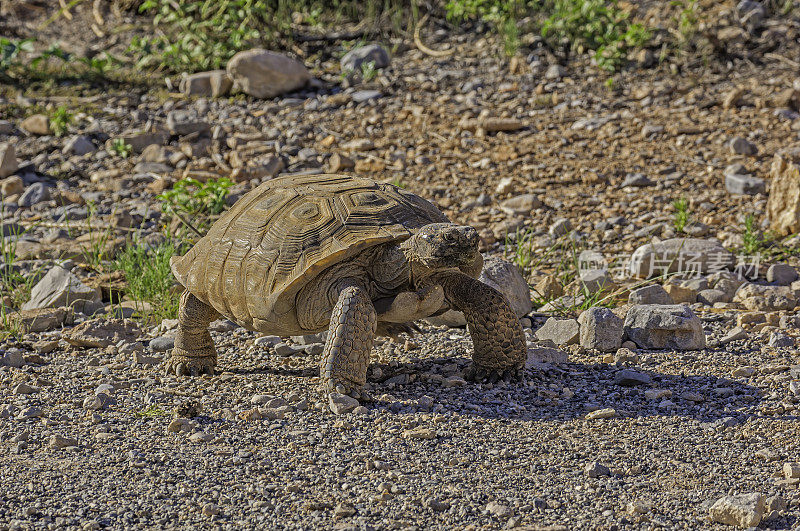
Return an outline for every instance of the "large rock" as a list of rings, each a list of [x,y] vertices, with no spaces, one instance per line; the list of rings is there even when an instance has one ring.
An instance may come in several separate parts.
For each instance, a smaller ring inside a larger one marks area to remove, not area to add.
[[[661,349],[692,350],[700,349],[706,347],[706,341],[701,322],[688,306],[682,305],[637,305],[631,307],[627,313],[624,324],[624,330],[627,335],[638,347],[648,349]]]
[[[770,192],[767,204],[767,216],[770,222],[770,230],[779,236],[784,236],[800,232],[800,146],[777,152],[774,157],[771,168]]]
[[[610,309],[602,307],[592,307],[581,313],[578,319],[580,326],[580,344],[585,348],[590,348],[599,350],[604,352],[615,351],[620,347],[624,332],[623,326],[624,322],[621,318],[614,314]]]
[[[229,76],[233,81],[235,87],[249,95],[259,98],[272,98],[302,88],[311,78],[310,73],[302,63],[283,55],[263,49],[252,49],[238,53],[227,63],[227,71]]]
[[[232,81],[225,70],[215,70],[213,71],[201,72],[188,75],[182,78],[179,86],[179,90],[186,95],[220,97],[227,95],[230,91],[233,85]]]
[[[579,339],[580,326],[577,320],[573,319],[558,319],[551,316],[535,333],[536,338],[542,341],[549,340],[558,345],[569,345],[577,343]]]
[[[0,179],[5,178],[15,173],[18,168],[18,164],[14,145],[9,143],[0,144]]]
[[[43,136],[51,134],[50,123],[49,119],[46,115],[40,114],[34,114],[23,120],[20,124],[21,129],[31,134]]]
[[[492,257],[486,259],[479,280],[501,292],[508,300],[518,317],[522,317],[529,313],[533,307],[530,295],[530,290],[518,267],[508,261]],[[454,310],[450,310],[441,315],[428,318],[427,321],[437,326],[466,326],[466,321],[462,313]]]
[[[49,270],[45,276],[32,288],[30,300],[22,306],[22,310],[30,310],[42,308],[54,308],[70,306],[79,311],[83,311],[87,304],[95,304],[100,302],[100,290],[84,285],[77,276],[60,266],[56,266]]]
[[[680,271],[686,273],[704,273],[714,272],[734,267],[736,260],[734,254],[724,248],[718,240],[714,239],[686,238],[673,238],[656,243],[644,245],[636,249],[631,257],[629,268],[632,275],[645,278],[660,275],[664,273],[674,273]]]
[[[28,208],[36,204],[51,200],[50,188],[42,182],[31,184],[20,197],[18,201],[19,207]]]
[[[725,176],[725,185],[728,192],[732,194],[743,195],[749,195],[762,194],[766,192],[766,185],[763,179],[741,174],[730,174]]]
[[[133,321],[121,319],[96,319],[83,322],[65,334],[64,339],[73,346],[95,348],[103,348],[118,343],[122,340],[133,342],[141,338],[141,331]]]
[[[736,292],[733,301],[741,304],[749,310],[766,311],[793,310],[796,306],[798,301],[794,291],[789,286],[772,286],[749,283],[744,283]]]
[[[390,59],[388,52],[379,44],[370,44],[368,45],[356,48],[345,54],[340,60],[340,64],[342,72],[348,73],[352,72],[359,73],[361,72],[362,65],[370,62],[374,63],[374,69],[389,67]]]
[[[765,498],[763,494],[759,493],[752,493],[732,496],[726,496],[719,499],[711,506],[710,511],[711,519],[715,522],[734,526],[742,528],[748,528],[757,526],[760,522],[763,516],[765,507]]]
[[[665,305],[671,305],[675,303],[665,289],[660,284],[653,284],[651,285],[643,286],[630,292],[629,299],[629,304],[640,305],[654,304]]]

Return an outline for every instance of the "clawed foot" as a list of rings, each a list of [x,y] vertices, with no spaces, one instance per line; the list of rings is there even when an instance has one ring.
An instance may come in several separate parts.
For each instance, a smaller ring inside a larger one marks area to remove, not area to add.
[[[477,383],[496,383],[499,381],[518,383],[524,381],[524,366],[505,368],[486,368],[472,364],[465,372],[465,379]]]
[[[343,395],[346,395],[362,402],[367,402],[371,400],[371,398],[367,392],[363,390],[362,386],[344,379],[335,378],[331,378],[324,382],[322,391],[326,395],[330,395],[336,393]]]
[[[192,377],[204,375],[213,375],[217,360],[215,356],[194,357],[177,355],[173,352],[167,363],[165,371],[166,375],[185,376],[190,376]]]

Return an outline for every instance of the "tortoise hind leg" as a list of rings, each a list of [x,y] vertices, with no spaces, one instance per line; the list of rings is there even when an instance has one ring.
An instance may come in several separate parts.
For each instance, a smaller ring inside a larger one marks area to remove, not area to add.
[[[355,398],[361,398],[360,391],[366,381],[366,376],[373,339],[377,324],[376,311],[366,290],[358,286],[351,285],[341,290],[331,316],[328,336],[323,352],[320,370],[323,392],[327,395],[338,393],[349,395]]]
[[[208,329],[209,323],[218,318],[219,314],[215,309],[201,301],[187,290],[181,296],[179,311],[179,323],[174,347],[166,368],[166,373],[181,376],[196,376],[202,374],[212,374],[217,361],[216,351]]]
[[[448,272],[436,275],[435,279],[443,287],[447,301],[456,309],[464,313],[473,343],[473,363],[466,375],[468,379],[479,381],[522,380],[527,353],[527,343],[519,320],[503,294],[486,284],[464,274]]]

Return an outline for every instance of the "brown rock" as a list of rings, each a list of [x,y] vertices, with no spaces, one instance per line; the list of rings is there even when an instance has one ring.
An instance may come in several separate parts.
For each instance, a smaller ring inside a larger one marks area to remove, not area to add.
[[[141,336],[141,331],[133,321],[120,319],[96,319],[94,320],[86,321],[75,327],[66,334],[65,333],[64,339],[73,346],[96,348],[104,348],[110,345],[118,343],[120,340],[135,341]]]
[[[24,184],[21,178],[17,176],[12,176],[0,181],[0,196],[7,198],[13,195],[18,195],[24,193]]]
[[[785,236],[800,231],[800,146],[775,153],[771,168],[771,177],[770,192],[767,204],[767,216],[770,222],[770,229],[779,236]]]
[[[28,117],[20,123],[20,128],[32,134],[42,136],[51,134],[49,118],[45,115],[41,114],[36,114]]]
[[[302,63],[281,54],[262,49],[253,49],[237,53],[227,64],[227,74],[233,81],[235,87],[249,95],[259,98],[272,98],[301,88],[310,80],[311,76],[309,72]]]
[[[354,168],[355,162],[347,156],[335,153],[328,159],[329,171],[332,173],[336,173],[340,171]]]
[[[6,178],[18,170],[18,163],[16,157],[14,145],[9,143],[0,144],[0,178]],[[13,194],[7,193],[3,194],[7,196]]]
[[[736,106],[739,101],[744,93],[744,89],[740,87],[736,87],[726,94],[723,100],[722,105],[724,109],[728,109],[732,107]]]
[[[54,329],[59,327],[66,322],[70,322],[72,317],[72,309],[63,308],[45,308],[29,310],[21,310],[10,315],[11,321],[21,328],[25,333],[36,332],[42,332]]]

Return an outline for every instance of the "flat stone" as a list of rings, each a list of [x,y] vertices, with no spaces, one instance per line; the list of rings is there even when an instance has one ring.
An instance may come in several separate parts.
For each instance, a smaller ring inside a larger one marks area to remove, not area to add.
[[[714,239],[684,238],[673,238],[657,243],[643,245],[635,250],[631,257],[629,268],[632,275],[646,278],[680,271],[684,273],[703,274],[732,268],[736,262],[736,258],[731,252],[724,248],[718,240]]]
[[[74,447],[79,445],[78,440],[74,438],[66,437],[56,434],[50,437],[48,444],[49,447],[55,449],[61,449],[69,447]]]
[[[23,310],[10,314],[9,319],[26,332],[42,332],[55,329],[60,327],[64,324],[68,317],[71,319],[71,313],[65,308],[37,308],[39,309]]]
[[[725,176],[725,185],[728,192],[732,194],[743,195],[766,194],[766,184],[764,180],[746,175],[733,174]]]
[[[614,377],[614,383],[617,385],[629,387],[641,385],[648,385],[652,382],[652,378],[648,374],[630,369],[624,369],[617,372]]]
[[[14,144],[9,143],[0,143],[0,179],[8,177],[16,172],[18,168],[18,162],[16,156]],[[4,195],[13,195],[12,193],[4,191]]]
[[[648,349],[659,349],[694,350],[706,347],[706,341],[701,322],[688,306],[682,305],[636,305],[629,309],[626,316],[624,326],[625,333],[638,347]]]
[[[765,507],[765,496],[760,493],[751,493],[732,496],[725,496],[717,500],[710,508],[710,514],[712,521],[742,528],[748,528],[756,526],[761,522]]]
[[[543,347],[536,346],[528,348],[525,368],[530,368],[542,363],[547,363],[557,365],[567,363],[568,359],[568,353],[562,350],[548,347]]]
[[[306,85],[312,77],[306,67],[298,61],[281,54],[263,49],[256,48],[236,53],[229,61],[227,65],[227,72],[236,89],[256,98],[273,98],[289,92],[295,91]]]
[[[331,393],[329,396],[329,406],[332,412],[337,415],[348,413],[352,412],[356,407],[361,406],[358,400],[347,395],[339,393]]]
[[[30,300],[22,305],[22,310],[31,310],[45,308],[72,307],[81,312],[86,304],[100,302],[100,294],[98,289],[84,285],[77,276],[60,266],[55,266],[49,270],[45,276],[32,288]]]
[[[383,95],[381,91],[377,90],[363,90],[354,92],[350,95],[353,102],[356,103],[362,103],[367,101],[381,98]]]
[[[95,411],[104,410],[108,408],[108,407],[117,403],[115,398],[106,393],[101,392],[86,398],[83,403],[84,409]]]
[[[635,289],[630,292],[628,303],[636,305],[636,304],[641,304],[671,305],[674,304],[673,300],[662,286],[658,284],[652,284]]]
[[[133,321],[121,319],[94,319],[80,324],[64,335],[64,339],[73,346],[96,348],[104,348],[113,344],[117,344],[120,340],[135,341],[141,336],[141,330]]]
[[[731,301],[732,297],[724,291],[716,289],[705,289],[697,293],[696,301],[709,306],[712,306],[717,303],[726,303]]]
[[[768,346],[776,348],[790,348],[795,346],[795,340],[791,337],[779,332],[772,332],[769,337]]]
[[[557,345],[570,345],[579,342],[580,326],[577,320],[573,319],[558,319],[550,316],[542,327],[535,332],[536,338],[542,341],[546,340],[550,340]]]
[[[642,173],[627,174],[621,185],[622,188],[627,187],[647,187],[652,186],[656,183]]]
[[[585,419],[589,420],[593,420],[614,418],[618,416],[617,411],[613,408],[603,408],[591,412],[585,415]]]

